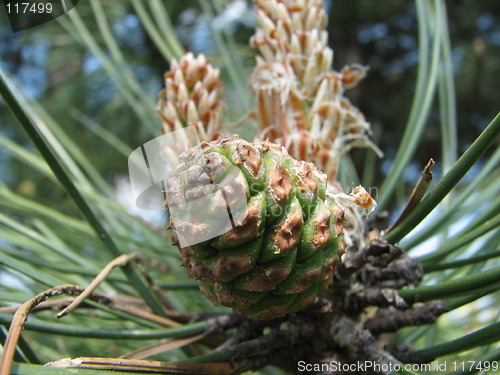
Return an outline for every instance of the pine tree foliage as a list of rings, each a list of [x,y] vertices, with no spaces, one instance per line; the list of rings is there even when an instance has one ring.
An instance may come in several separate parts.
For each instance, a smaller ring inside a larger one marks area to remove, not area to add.
[[[0,192],[0,340],[2,347],[0,374],[129,374],[134,373],[231,374],[250,370],[264,374],[299,373],[298,363],[347,363],[365,360],[385,366],[421,363],[407,371],[379,372],[407,374],[438,373],[438,364],[447,363],[446,373],[498,373],[500,329],[498,318],[500,278],[499,255],[499,116],[491,116],[480,129],[474,128],[469,146],[461,150],[460,115],[454,99],[464,83],[454,74],[453,45],[449,38],[448,15],[457,13],[455,3],[416,0],[412,9],[418,24],[418,61],[411,102],[399,106],[407,115],[399,121],[402,130],[380,135],[375,112],[370,111],[371,126],[363,113],[363,82],[371,76],[364,66],[354,64],[335,72],[328,36],[337,41],[341,32],[329,22],[322,0],[256,0],[251,10],[249,1],[163,2],[159,0],[109,3],[91,0],[54,21],[11,38],[12,43],[2,45],[0,95],[2,162]],[[222,133],[236,133],[245,139],[266,138],[285,147],[292,158],[311,162],[326,173],[332,193],[343,199],[347,217],[343,237],[346,255],[336,260],[335,281],[304,309],[285,309],[283,314],[247,318],[208,301],[199,290],[198,281],[189,279],[166,230],[168,215],[163,211],[142,211],[124,201],[128,187],[124,176],[129,154],[148,140],[193,123],[200,123],[201,138],[209,142]],[[408,188],[407,174],[412,167],[432,122],[439,123],[439,147],[428,147],[440,170],[432,183],[432,161]],[[379,205],[367,219],[359,209],[367,198],[350,194],[353,183],[363,184]],[[186,53],[186,46],[196,48],[196,43],[185,35],[202,28],[209,33],[204,52],[210,59]],[[11,47],[17,43],[49,49],[47,67],[41,74],[36,50]],[[34,54],[31,73],[23,75],[18,62],[22,54]],[[381,151],[386,153],[386,176],[375,171]],[[323,366],[316,373],[335,374],[342,372]],[[88,296],[85,289],[94,279],[100,283]],[[240,8],[239,21],[223,22]],[[80,306],[65,310],[79,296],[83,296]],[[232,28],[251,40],[250,48]],[[349,100],[344,91],[358,84]],[[476,38],[474,48],[481,57],[481,43]],[[191,102],[184,100],[185,92],[195,93]],[[2,18],[2,34],[8,33],[6,20]],[[45,90],[36,85],[42,73]],[[380,110],[380,118],[390,119],[392,115]],[[183,88],[179,84],[183,79],[193,84]],[[143,60],[149,60],[148,69],[141,69]],[[381,79],[376,87],[392,84]],[[353,147],[368,147],[350,154]],[[343,12],[334,5],[330,12]]]

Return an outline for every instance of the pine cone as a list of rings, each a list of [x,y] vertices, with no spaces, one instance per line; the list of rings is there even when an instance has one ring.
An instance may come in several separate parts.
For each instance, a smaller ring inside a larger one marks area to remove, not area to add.
[[[313,301],[321,290],[331,282],[331,277],[343,253],[344,243],[342,238],[344,213],[333,198],[326,196],[326,176],[310,163],[293,159],[283,147],[270,142],[257,140],[250,143],[235,135],[210,142],[204,142],[181,155],[175,176],[167,180],[166,193],[166,204],[171,216],[172,240],[179,248],[189,276],[200,280],[200,289],[214,304],[227,306],[248,317],[271,320],[302,309]]]

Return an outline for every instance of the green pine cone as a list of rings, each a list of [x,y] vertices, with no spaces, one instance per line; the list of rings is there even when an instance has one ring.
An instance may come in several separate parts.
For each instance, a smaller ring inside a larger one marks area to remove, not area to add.
[[[283,147],[267,141],[246,142],[236,135],[211,142],[205,142],[182,154],[175,176],[167,180],[166,193],[166,205],[170,212],[173,242],[178,246],[189,275],[200,281],[200,289],[214,304],[227,306],[248,317],[271,320],[302,309],[314,300],[320,291],[331,282],[331,277],[345,248],[342,239],[344,213],[332,198],[326,198],[326,175],[319,171],[313,164],[292,159]]]

